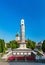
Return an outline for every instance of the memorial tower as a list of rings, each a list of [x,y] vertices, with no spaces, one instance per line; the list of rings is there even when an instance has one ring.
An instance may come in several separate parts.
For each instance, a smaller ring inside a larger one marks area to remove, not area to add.
[[[25,26],[24,19],[21,19],[20,30],[20,42],[21,40],[20,45],[21,50],[22,49],[26,49],[25,37]]]
[[[24,19],[22,19],[21,22],[20,29],[21,27],[20,33],[20,37],[21,43],[25,43],[25,28]]]

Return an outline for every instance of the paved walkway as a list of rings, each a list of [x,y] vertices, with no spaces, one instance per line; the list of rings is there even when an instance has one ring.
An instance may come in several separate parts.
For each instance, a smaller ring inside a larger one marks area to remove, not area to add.
[[[0,65],[45,65],[45,64],[41,63],[36,63],[32,62],[34,63],[26,62],[0,62]]]
[[[0,65],[11,65],[7,62],[0,62]]]

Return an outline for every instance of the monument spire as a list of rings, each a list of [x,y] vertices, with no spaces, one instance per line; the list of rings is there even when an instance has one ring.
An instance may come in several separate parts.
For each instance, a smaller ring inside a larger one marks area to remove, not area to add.
[[[21,19],[21,25],[20,36],[21,36],[20,39],[22,43],[25,43],[25,28],[24,19]]]

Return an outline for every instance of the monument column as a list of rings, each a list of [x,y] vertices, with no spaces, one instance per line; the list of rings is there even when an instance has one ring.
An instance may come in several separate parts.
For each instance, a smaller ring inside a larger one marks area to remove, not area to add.
[[[25,43],[25,28],[24,19],[21,20],[21,25],[20,36],[21,43]]]
[[[21,20],[20,29],[21,29],[20,32],[20,42],[21,40],[20,45],[20,49],[26,49],[25,37],[25,28],[24,19]]]

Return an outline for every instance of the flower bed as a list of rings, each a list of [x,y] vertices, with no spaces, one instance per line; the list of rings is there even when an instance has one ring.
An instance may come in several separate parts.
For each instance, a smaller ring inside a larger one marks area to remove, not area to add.
[[[17,60],[25,60],[25,57],[23,56],[19,56],[15,58],[17,58]]]
[[[35,60],[35,58],[31,56],[12,56],[8,57],[9,62],[10,61],[17,60],[26,60],[24,59],[29,60]]]
[[[26,59],[29,60],[34,60],[36,59],[32,56],[26,56]]]
[[[15,60],[15,56],[11,56],[7,58],[9,59],[7,60],[11,61]]]

